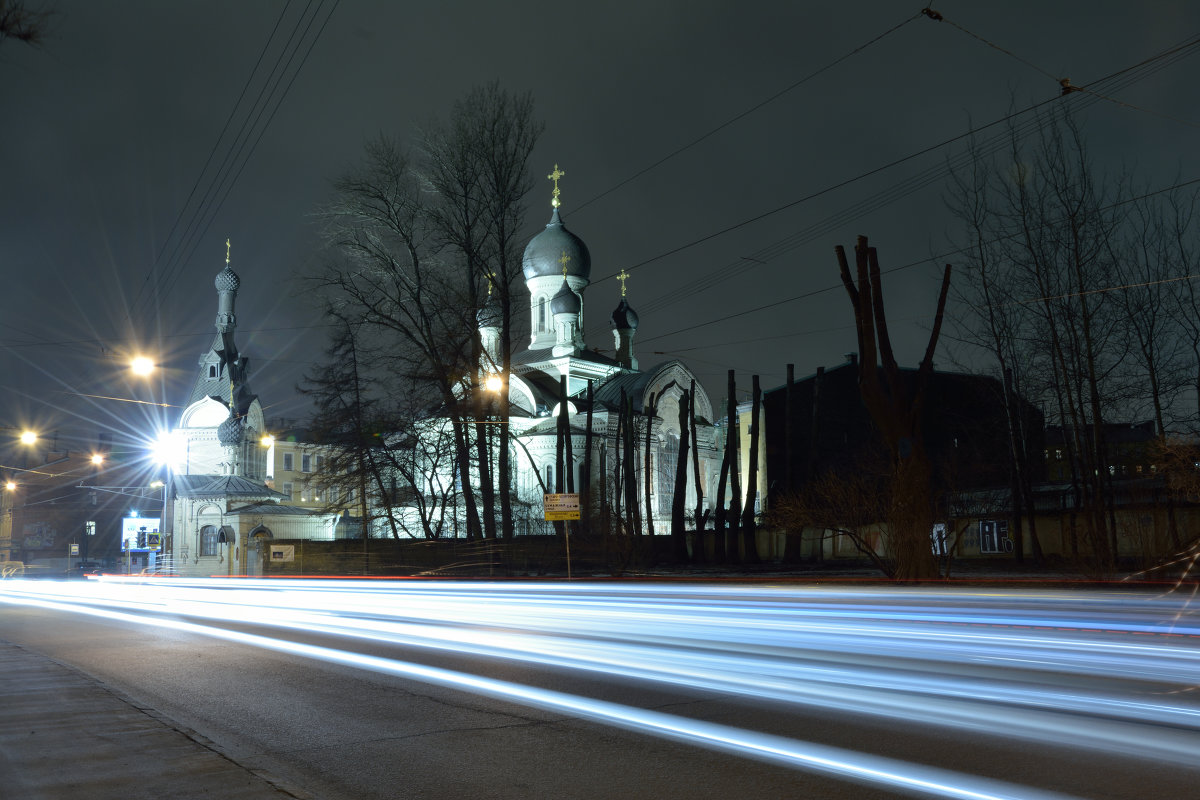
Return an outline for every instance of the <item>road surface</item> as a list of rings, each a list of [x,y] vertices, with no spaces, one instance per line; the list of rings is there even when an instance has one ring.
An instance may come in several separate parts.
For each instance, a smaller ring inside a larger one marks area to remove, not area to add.
[[[288,795],[301,798],[671,798],[790,797],[1127,798],[1196,796],[1200,782],[1200,611],[1183,593],[924,590],[604,582],[600,583],[112,580],[95,581],[0,581],[0,640],[74,668]]]

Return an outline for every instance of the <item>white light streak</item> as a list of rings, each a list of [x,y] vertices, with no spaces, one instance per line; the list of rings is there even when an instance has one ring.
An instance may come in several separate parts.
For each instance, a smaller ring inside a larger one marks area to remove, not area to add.
[[[581,671],[771,701],[774,707],[845,711],[904,722],[1063,745],[1194,769],[1200,768],[1200,703],[1192,689],[1200,676],[1200,624],[1184,601],[1133,593],[997,592],[835,589],[606,583],[569,584],[256,580],[105,580],[82,583],[31,581],[0,583],[0,600],[170,627],[494,696],[805,769],[939,797],[1044,797],[1029,787],[1002,785],[755,732],[727,728],[621,705],[351,652],[353,640],[379,642]],[[306,644],[161,617],[156,614],[346,638],[346,649]]]

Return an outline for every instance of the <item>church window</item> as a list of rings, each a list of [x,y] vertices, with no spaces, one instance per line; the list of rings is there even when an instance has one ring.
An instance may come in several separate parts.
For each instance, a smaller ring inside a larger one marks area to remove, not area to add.
[[[200,534],[200,556],[217,556],[218,534],[217,529],[212,525],[202,527]]]
[[[293,482],[284,482],[282,485],[281,490],[287,500],[292,500]]]
[[[283,471],[294,471],[294,454],[290,453],[283,453]]]
[[[555,489],[554,474],[554,469],[552,465],[548,464],[544,467],[545,479],[545,491],[548,493],[553,493]]]
[[[536,325],[536,332],[541,332],[547,330],[546,315],[546,301],[544,297],[537,300]]]
[[[306,453],[301,455],[301,472],[308,473],[312,472],[312,456]]]
[[[218,377],[217,372],[217,365],[209,365],[208,372],[208,378],[214,378]]]

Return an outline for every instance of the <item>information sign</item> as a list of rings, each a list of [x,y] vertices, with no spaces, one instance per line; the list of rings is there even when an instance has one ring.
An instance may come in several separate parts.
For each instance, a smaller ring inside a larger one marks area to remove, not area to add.
[[[579,493],[545,493],[544,498],[544,519],[548,521],[569,520],[581,520],[579,497]]]

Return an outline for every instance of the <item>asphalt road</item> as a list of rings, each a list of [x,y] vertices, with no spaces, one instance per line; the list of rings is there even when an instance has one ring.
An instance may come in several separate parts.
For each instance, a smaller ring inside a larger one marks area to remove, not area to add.
[[[282,793],[300,798],[726,798],[1043,797],[1132,798],[1197,796],[1200,773],[1200,631],[1187,600],[1133,593],[945,593],[615,584],[437,584],[71,583],[35,581],[0,583],[0,639],[79,671],[159,718]],[[137,763],[153,771],[157,753],[149,751]]]

